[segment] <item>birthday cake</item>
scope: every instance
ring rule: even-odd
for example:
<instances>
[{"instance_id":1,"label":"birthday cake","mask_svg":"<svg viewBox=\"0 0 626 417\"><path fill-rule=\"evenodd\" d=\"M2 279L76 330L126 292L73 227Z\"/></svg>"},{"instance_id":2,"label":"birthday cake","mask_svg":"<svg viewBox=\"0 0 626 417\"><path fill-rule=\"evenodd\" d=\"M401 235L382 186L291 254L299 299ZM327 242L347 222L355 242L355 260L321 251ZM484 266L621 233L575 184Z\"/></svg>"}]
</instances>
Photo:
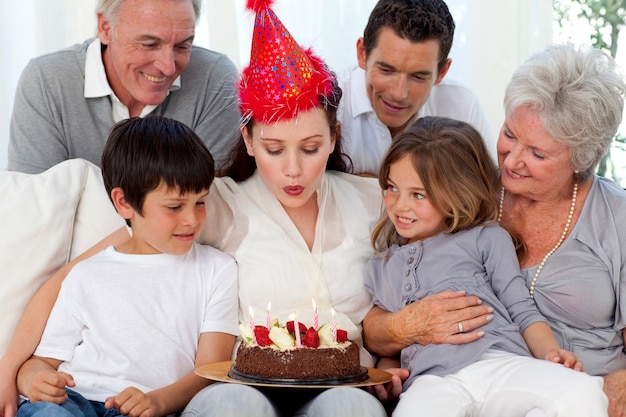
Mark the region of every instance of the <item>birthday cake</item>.
<instances>
[{"instance_id":1,"label":"birthday cake","mask_svg":"<svg viewBox=\"0 0 626 417\"><path fill-rule=\"evenodd\" d=\"M314 380L341 380L345 378L366 378L367 371L360 367L359 345L347 339L347 332L327 324L323 325L316 330L312 327L307 328L304 324L298 323L299 338L295 333L294 321L289 321L283 327L275 319L269 327L256 325L253 329L248 325L240 325L242 340L236 355L233 371L241 375L271 380L295 380L299 381Z\"/></svg>"}]
</instances>

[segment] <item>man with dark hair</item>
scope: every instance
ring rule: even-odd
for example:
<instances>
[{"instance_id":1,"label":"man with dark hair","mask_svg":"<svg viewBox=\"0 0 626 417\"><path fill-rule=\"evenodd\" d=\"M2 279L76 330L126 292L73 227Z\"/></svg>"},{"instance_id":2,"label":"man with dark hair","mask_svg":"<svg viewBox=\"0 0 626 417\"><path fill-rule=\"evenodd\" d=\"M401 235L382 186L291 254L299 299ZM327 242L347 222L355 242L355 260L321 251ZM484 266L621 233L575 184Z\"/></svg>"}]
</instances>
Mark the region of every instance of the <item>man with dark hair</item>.
<instances>
[{"instance_id":1,"label":"man with dark hair","mask_svg":"<svg viewBox=\"0 0 626 417\"><path fill-rule=\"evenodd\" d=\"M441 0L379 0L371 13L363 35L357 42L358 65L340 76L341 84L344 93L339 112L345 151L352 160L354 173L377 175L380 162L394 135L403 130L411 121L422 116L443 116L464 121L470 124L480 132L487 144L489 150L495 159L495 141L482 107L475 96L468 88L454 81L443 80L452 63L448 55L452 46L455 24L446 4Z\"/></svg>"}]
</instances>

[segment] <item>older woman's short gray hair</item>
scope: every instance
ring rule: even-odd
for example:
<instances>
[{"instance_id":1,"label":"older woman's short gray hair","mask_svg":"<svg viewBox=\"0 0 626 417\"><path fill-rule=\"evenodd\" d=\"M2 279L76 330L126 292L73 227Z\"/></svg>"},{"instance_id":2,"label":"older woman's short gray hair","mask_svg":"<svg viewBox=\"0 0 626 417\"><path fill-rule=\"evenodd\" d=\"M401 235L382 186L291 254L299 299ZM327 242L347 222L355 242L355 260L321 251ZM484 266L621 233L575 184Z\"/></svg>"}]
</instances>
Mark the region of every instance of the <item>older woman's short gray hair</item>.
<instances>
[{"instance_id":1,"label":"older woman's short gray hair","mask_svg":"<svg viewBox=\"0 0 626 417\"><path fill-rule=\"evenodd\" d=\"M602 156L607 152L621 122L626 90L623 73L612 58L601 50L584 46L576 49L571 43L559 45L551 45L543 51L533 55L515 71L505 92L504 105L506 116L510 115L520 106L527 106L539 115L543 127L548 133L569 146L571 153L571 162L578 171L577 178L584 180L590 178Z\"/></svg>"},{"instance_id":2,"label":"older woman's short gray hair","mask_svg":"<svg viewBox=\"0 0 626 417\"><path fill-rule=\"evenodd\" d=\"M116 24L119 11L121 6L125 0L98 0L95 10L97 14L102 14L114 25ZM193 7L195 16L195 20L197 23L202 11L202 0L191 0ZM179 0L171 0L174 1L181 1Z\"/></svg>"}]
</instances>

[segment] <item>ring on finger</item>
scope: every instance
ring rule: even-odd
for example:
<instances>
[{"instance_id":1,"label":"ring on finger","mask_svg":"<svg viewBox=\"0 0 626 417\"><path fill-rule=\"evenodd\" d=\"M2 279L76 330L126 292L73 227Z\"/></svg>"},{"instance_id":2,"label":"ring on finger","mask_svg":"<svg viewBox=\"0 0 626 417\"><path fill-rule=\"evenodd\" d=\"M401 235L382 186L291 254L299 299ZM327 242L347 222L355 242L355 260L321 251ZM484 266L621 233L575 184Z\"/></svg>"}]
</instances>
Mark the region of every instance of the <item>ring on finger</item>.
<instances>
[{"instance_id":1,"label":"ring on finger","mask_svg":"<svg viewBox=\"0 0 626 417\"><path fill-rule=\"evenodd\" d=\"M458 333L462 333L464 332L464 328L461 320L460 322L459 320L458 325Z\"/></svg>"}]
</instances>

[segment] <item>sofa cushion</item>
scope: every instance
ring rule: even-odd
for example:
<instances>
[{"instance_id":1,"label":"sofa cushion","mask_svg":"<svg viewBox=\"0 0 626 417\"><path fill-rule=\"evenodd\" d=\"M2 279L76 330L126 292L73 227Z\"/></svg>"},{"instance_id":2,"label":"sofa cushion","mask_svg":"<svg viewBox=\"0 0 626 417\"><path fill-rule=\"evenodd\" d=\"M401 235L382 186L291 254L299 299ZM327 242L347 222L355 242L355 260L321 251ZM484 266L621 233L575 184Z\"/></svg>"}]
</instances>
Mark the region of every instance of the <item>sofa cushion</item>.
<instances>
[{"instance_id":1,"label":"sofa cushion","mask_svg":"<svg viewBox=\"0 0 626 417\"><path fill-rule=\"evenodd\" d=\"M115 211L106 194L98 167L80 158L63 162L40 174L33 175L9 171L0 172L0 193L2 200L0 207L0 297L0 356L4 353L19 319L30 298L43 282L62 265L94 244L111 232L125 224Z\"/></svg>"}]
</instances>

